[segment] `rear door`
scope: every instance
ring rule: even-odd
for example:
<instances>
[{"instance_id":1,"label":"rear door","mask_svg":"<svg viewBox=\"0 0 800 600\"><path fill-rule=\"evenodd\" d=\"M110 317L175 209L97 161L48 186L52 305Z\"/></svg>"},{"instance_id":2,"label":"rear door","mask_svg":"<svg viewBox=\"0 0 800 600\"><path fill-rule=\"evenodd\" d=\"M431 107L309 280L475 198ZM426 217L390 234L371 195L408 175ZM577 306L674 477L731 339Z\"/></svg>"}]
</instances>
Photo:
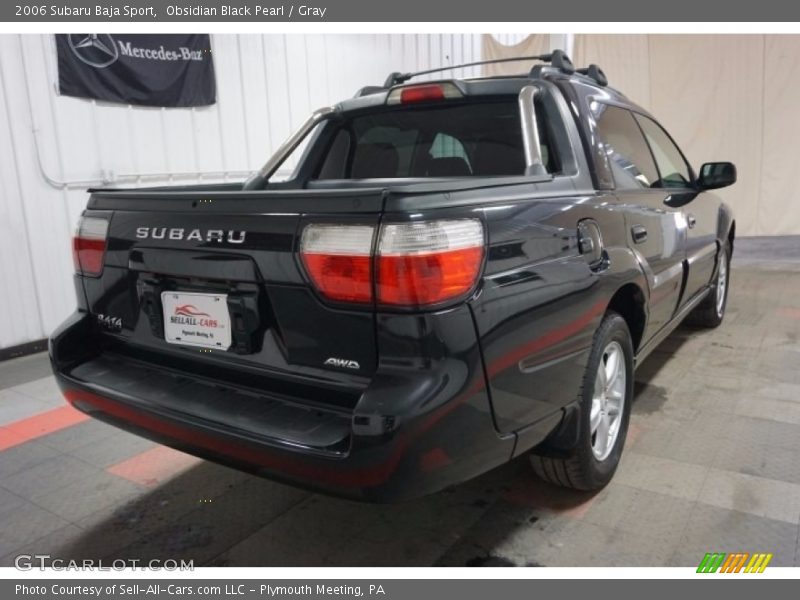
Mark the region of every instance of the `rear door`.
<instances>
[{"instance_id":1,"label":"rear door","mask_svg":"<svg viewBox=\"0 0 800 600\"><path fill-rule=\"evenodd\" d=\"M648 117L636 114L636 118L652 151L659 173L657 186L669 194L664 203L681 210L686 224L686 255L688 268L686 288L682 299L684 303L689 300L709 283L714 269L717 249L717 204L709 202L694 188L692 171L679 148L660 125Z\"/></svg>"},{"instance_id":2,"label":"rear door","mask_svg":"<svg viewBox=\"0 0 800 600\"><path fill-rule=\"evenodd\" d=\"M639 258L650 286L650 298L648 328L644 335L645 341L666 324L676 311L682 290L686 237L685 219L680 207L670 205L670 191L658 188L659 174L652 154L632 111L615 106L600 105L596 115L598 132L603 142L615 182L617 198L624 204L630 246Z\"/></svg>"}]
</instances>

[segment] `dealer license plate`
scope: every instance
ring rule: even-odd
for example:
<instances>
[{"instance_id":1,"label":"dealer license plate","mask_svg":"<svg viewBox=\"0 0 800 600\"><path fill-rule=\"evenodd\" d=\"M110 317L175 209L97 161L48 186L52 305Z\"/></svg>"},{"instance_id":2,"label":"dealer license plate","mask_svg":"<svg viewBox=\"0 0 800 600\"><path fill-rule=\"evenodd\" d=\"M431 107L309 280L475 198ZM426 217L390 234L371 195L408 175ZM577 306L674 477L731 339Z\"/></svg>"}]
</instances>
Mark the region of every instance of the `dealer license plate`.
<instances>
[{"instance_id":1,"label":"dealer license plate","mask_svg":"<svg viewBox=\"0 0 800 600\"><path fill-rule=\"evenodd\" d=\"M218 294L168 291L161 294L164 318L164 326L165 338L168 343L228 350L231 344L231 327L226 294Z\"/></svg>"}]
</instances>

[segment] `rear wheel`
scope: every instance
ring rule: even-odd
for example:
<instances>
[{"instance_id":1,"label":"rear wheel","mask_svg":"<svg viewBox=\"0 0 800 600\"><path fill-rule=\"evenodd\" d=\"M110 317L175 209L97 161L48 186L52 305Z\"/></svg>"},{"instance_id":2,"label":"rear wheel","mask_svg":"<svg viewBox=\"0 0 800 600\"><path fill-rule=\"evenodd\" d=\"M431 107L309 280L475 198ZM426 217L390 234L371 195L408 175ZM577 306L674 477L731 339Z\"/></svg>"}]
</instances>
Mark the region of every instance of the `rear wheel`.
<instances>
[{"instance_id":1,"label":"rear wheel","mask_svg":"<svg viewBox=\"0 0 800 600\"><path fill-rule=\"evenodd\" d=\"M719 326L723 320L726 308L730 279L730 252L727 244L720 249L718 269L710 292L706 297L689 316L687 322L703 327L713 328Z\"/></svg>"},{"instance_id":2,"label":"rear wheel","mask_svg":"<svg viewBox=\"0 0 800 600\"><path fill-rule=\"evenodd\" d=\"M578 439L575 448L564 456L550 456L545 452L531 455L531 462L535 472L543 479L562 486L582 490L599 489L608 483L615 472L621 456L627 431L633 394L633 347L629 330L624 319L614 312L608 312L595 335L593 345L583 378L579 401L581 410L578 425Z\"/></svg>"}]
</instances>

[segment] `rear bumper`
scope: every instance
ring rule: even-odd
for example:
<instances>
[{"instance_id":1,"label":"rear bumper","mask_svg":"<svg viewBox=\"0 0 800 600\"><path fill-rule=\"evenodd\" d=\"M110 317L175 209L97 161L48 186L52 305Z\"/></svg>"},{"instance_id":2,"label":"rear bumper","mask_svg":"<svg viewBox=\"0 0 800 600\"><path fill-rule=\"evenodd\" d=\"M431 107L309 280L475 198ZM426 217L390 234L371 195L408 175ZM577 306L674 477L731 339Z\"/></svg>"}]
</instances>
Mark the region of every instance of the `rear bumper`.
<instances>
[{"instance_id":1,"label":"rear bumper","mask_svg":"<svg viewBox=\"0 0 800 600\"><path fill-rule=\"evenodd\" d=\"M514 452L515 435L499 436L494 427L477 343L468 343L475 333L465 309L437 319L436 343L450 342L450 352L438 358L381 365L352 411L304 405L249 389L221 388L215 383L104 352L86 313L76 313L51 337L50 350L55 376L67 400L81 411L126 430L201 457L271 478L325 493L369 501L390 502L425 495L473 477L509 460Z\"/></svg>"}]
</instances>

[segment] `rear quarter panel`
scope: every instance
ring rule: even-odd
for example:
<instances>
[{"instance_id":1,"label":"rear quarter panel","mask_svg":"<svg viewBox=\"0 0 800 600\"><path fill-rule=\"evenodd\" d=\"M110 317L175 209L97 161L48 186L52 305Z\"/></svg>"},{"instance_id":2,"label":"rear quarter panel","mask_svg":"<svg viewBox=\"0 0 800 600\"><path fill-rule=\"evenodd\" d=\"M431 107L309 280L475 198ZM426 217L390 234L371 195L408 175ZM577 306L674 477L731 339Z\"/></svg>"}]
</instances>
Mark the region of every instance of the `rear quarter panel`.
<instances>
[{"instance_id":1,"label":"rear quarter panel","mask_svg":"<svg viewBox=\"0 0 800 600\"><path fill-rule=\"evenodd\" d=\"M633 282L644 285L641 269L627 246L622 208L612 195L590 194L554 198L520 199L484 206L483 211L488 233L488 254L481 288L470 303L481 343L496 427L501 432L517 431L547 419L577 399L594 334L615 292L626 283ZM593 270L578 248L577 225L581 219L593 219L599 224L607 259L601 269Z\"/></svg>"}]
</instances>

